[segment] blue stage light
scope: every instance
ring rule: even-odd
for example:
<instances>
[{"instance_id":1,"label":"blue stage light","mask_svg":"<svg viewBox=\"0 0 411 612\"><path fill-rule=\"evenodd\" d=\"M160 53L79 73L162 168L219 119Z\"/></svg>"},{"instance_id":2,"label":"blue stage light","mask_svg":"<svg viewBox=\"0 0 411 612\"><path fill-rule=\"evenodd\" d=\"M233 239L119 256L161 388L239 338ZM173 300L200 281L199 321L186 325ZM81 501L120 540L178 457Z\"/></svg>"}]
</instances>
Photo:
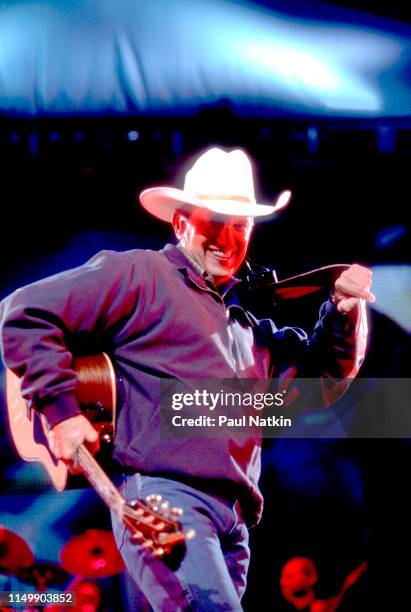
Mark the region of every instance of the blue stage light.
<instances>
[{"instance_id":1,"label":"blue stage light","mask_svg":"<svg viewBox=\"0 0 411 612\"><path fill-rule=\"evenodd\" d=\"M406 234L406 228L401 224L397 224L392 226L383 228L375 235L374 239L376 246L380 249L385 249L391 246Z\"/></svg>"},{"instance_id":2,"label":"blue stage light","mask_svg":"<svg viewBox=\"0 0 411 612\"><path fill-rule=\"evenodd\" d=\"M132 130L128 132L127 137L129 141L134 142L132 141L137 141L140 137L140 136L139 132L135 130Z\"/></svg>"}]
</instances>

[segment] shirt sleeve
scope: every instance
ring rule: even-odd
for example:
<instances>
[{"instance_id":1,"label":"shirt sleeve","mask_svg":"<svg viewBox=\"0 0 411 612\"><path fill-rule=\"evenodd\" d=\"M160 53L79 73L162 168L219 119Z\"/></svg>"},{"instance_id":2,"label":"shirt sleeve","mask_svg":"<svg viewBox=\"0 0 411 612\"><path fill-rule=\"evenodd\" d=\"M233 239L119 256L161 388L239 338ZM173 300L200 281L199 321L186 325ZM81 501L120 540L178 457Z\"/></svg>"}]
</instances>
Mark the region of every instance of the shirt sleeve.
<instances>
[{"instance_id":1,"label":"shirt sleeve","mask_svg":"<svg viewBox=\"0 0 411 612\"><path fill-rule=\"evenodd\" d=\"M368 330L365 300L360 299L358 307L349 315L340 314L335 305L329 300L322 305L318 321L315 327L314 332L310 339L308 348L321 372L320 386L325 405L331 405L341 397L348 388L351 382L357 375L365 356Z\"/></svg>"},{"instance_id":2,"label":"shirt sleeve","mask_svg":"<svg viewBox=\"0 0 411 612\"><path fill-rule=\"evenodd\" d=\"M335 305L329 300L321 306L318 320L315 327L314 332L309 341L310 350L317 354L318 361L328 370L330 375L341 378L354 378L357 374L365 356L366 345L368 330L365 300L360 299L359 307L349 316L339 313Z\"/></svg>"},{"instance_id":3,"label":"shirt sleeve","mask_svg":"<svg viewBox=\"0 0 411 612\"><path fill-rule=\"evenodd\" d=\"M7 367L21 378L21 392L23 397L30 402L35 409L43 412L51 426L81 412L75 393L77 380L73 365L73 352L72 337L85 338L89 335L98 338L109 332L112 326L128 314L135 305L137 291L133 290L132 267L124 254L103 250L82 266L47 278L17 290L0 303L0 322L2 357Z\"/></svg>"},{"instance_id":4,"label":"shirt sleeve","mask_svg":"<svg viewBox=\"0 0 411 612\"><path fill-rule=\"evenodd\" d=\"M307 399L307 405L318 403L329 406L339 399L348 388L351 381L357 374L365 356L367 333L367 320L365 303L362 299L358 308L349 316L339 313L335 305L329 300L321 305L318 319L313 332L310 336L299 328L281 328L274 335L273 367L274 375L278 377L282 386L293 391L291 397ZM303 379L311 379L315 385L303 383Z\"/></svg>"}]
</instances>

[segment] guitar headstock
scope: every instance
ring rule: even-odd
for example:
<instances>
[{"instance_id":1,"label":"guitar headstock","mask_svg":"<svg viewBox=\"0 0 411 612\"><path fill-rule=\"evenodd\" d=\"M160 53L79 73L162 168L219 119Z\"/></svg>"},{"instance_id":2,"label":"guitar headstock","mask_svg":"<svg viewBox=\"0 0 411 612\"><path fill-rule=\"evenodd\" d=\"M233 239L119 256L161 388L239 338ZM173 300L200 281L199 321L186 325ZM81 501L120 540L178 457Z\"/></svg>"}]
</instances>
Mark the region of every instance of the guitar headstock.
<instances>
[{"instance_id":1,"label":"guitar headstock","mask_svg":"<svg viewBox=\"0 0 411 612\"><path fill-rule=\"evenodd\" d=\"M195 534L194 529L184 532L180 520L183 514L182 509L177 507L170 508L168 501L162 499L161 495L151 494L143 501L138 499L126 504L123 510L123 520L127 527L131 533L131 539L152 552L154 556L161 558L170 554L176 549L183 546L186 540L192 538Z\"/></svg>"}]
</instances>

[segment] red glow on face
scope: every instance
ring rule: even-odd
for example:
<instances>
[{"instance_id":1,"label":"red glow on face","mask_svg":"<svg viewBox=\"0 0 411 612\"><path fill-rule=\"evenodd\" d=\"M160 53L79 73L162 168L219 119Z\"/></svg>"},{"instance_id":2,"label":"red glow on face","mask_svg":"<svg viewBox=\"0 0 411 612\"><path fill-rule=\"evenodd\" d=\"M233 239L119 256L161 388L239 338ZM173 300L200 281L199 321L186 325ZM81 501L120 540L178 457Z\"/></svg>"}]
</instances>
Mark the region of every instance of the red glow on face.
<instances>
[{"instance_id":1,"label":"red glow on face","mask_svg":"<svg viewBox=\"0 0 411 612\"><path fill-rule=\"evenodd\" d=\"M294 605L297 610L302 610L313 603L315 596L314 592L312 588L318 579L317 569L311 559L303 557L293 557L283 567L280 579L280 584L282 593L285 599Z\"/></svg>"},{"instance_id":2,"label":"red glow on face","mask_svg":"<svg viewBox=\"0 0 411 612\"><path fill-rule=\"evenodd\" d=\"M76 594L76 601L75 610L78 610L80 612L96 612L100 604L101 600L101 595L100 590L98 586L95 582L89 581L82 581L75 590Z\"/></svg>"},{"instance_id":3,"label":"red glow on face","mask_svg":"<svg viewBox=\"0 0 411 612\"><path fill-rule=\"evenodd\" d=\"M196 261L210 274L214 277L216 285L220 284L232 276L241 264L246 254L253 224L252 219L247 217L225 217L197 207L177 231L175 226L176 233L183 246Z\"/></svg>"}]
</instances>

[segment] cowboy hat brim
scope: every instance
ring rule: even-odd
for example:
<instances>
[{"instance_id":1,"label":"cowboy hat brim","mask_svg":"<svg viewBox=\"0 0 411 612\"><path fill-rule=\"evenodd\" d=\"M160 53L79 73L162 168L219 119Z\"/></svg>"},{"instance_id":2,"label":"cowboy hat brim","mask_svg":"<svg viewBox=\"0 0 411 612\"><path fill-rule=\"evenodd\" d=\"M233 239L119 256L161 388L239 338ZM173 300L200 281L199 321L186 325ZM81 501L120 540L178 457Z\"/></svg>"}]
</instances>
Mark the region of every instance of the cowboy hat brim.
<instances>
[{"instance_id":1,"label":"cowboy hat brim","mask_svg":"<svg viewBox=\"0 0 411 612\"><path fill-rule=\"evenodd\" d=\"M148 212L157 218L167 222L171 222L173 217L174 212L180 208L188 206L202 208L218 214L231 216L259 217L269 215L282 209L289 201L291 194L289 191L282 192L278 197L274 205L259 204L237 200L204 199L196 198L179 189L170 187L155 187L144 190L140 195L139 198L142 205Z\"/></svg>"}]
</instances>

